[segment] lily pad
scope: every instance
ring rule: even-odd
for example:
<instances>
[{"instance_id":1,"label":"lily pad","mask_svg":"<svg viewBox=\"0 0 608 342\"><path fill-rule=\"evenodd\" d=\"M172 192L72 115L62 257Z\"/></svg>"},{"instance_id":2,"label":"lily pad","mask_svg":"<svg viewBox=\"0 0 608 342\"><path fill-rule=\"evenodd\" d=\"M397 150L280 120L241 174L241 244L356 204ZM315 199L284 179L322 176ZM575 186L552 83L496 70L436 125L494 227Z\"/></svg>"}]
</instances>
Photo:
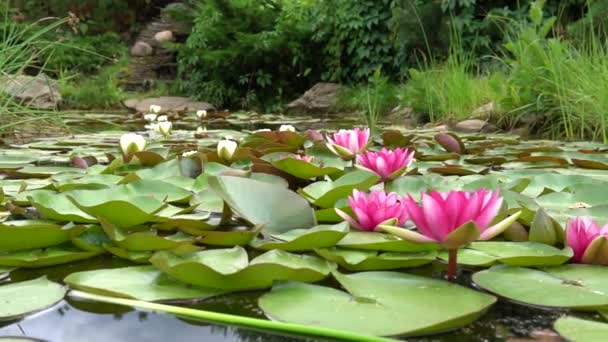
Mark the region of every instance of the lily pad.
<instances>
[{"instance_id":1,"label":"lily pad","mask_svg":"<svg viewBox=\"0 0 608 342\"><path fill-rule=\"evenodd\" d=\"M385 270L416 267L428 264L435 260L437 255L436 251L419 252L409 253L386 252L382 253L377 251L367 250L354 250L335 248L330 249L319 249L315 252L326 259L337 263L345 269L352 271L381 270Z\"/></svg>"},{"instance_id":2,"label":"lily pad","mask_svg":"<svg viewBox=\"0 0 608 342\"><path fill-rule=\"evenodd\" d=\"M490 266L496 263L499 258L496 256L491 255L484 252L471 249L464 248L458 250L457 255L457 263L461 265L481 267L485 267ZM438 258L447 262L449 258L448 251L443 251L438 254Z\"/></svg>"},{"instance_id":3,"label":"lily pad","mask_svg":"<svg viewBox=\"0 0 608 342\"><path fill-rule=\"evenodd\" d=\"M532 242L501 242L490 241L486 242L474 242L469 245L468 248L483 252L496 257L502 263L513 266L520 266L524 267L558 265L562 264L569 260L573 255L573 251L569 247L562 250L545 244Z\"/></svg>"},{"instance_id":4,"label":"lily pad","mask_svg":"<svg viewBox=\"0 0 608 342\"><path fill-rule=\"evenodd\" d=\"M303 251L312 250L318 248L324 248L333 246L345 236L349 230L349 225L345 222L334 225L323 225L317 226L307 229L295 229L282 234L274 234L268 239L255 239L250 244L253 248L264 250L279 249L289 251Z\"/></svg>"},{"instance_id":5,"label":"lily pad","mask_svg":"<svg viewBox=\"0 0 608 342\"><path fill-rule=\"evenodd\" d=\"M392 235L373 232L351 231L341 240L337 244L338 247L367 250L372 250L392 252L418 252L431 250L435 250L438 248L436 244L418 244L402 240Z\"/></svg>"},{"instance_id":6,"label":"lily pad","mask_svg":"<svg viewBox=\"0 0 608 342\"><path fill-rule=\"evenodd\" d=\"M280 250L269 251L249 261L246 250L239 246L229 249L206 250L181 256L168 252L158 252L149 260L152 264L173 277L186 283L204 287L220 289L251 289L271 287L274 281L283 280L291 280L307 282L315 282L326 278L336 265L319 258L311 256L291 254Z\"/></svg>"},{"instance_id":7,"label":"lily pad","mask_svg":"<svg viewBox=\"0 0 608 342\"><path fill-rule=\"evenodd\" d=\"M0 266L9 266L31 268L50 266L82 260L90 258L99 254L98 252L82 251L70 245L62 245L60 246L56 246L45 249L40 249L0 254Z\"/></svg>"},{"instance_id":8,"label":"lily pad","mask_svg":"<svg viewBox=\"0 0 608 342\"><path fill-rule=\"evenodd\" d=\"M59 302L64 298L66 291L64 287L56 283L50 281L44 277L37 279L0 286L0 301L3 305L0 305L0 320L10 320L35 312L45 309Z\"/></svg>"},{"instance_id":9,"label":"lily pad","mask_svg":"<svg viewBox=\"0 0 608 342\"><path fill-rule=\"evenodd\" d=\"M539 270L506 266L496 266L490 269L475 273L472 280L481 287L493 293L512 300L538 306L576 309L581 310L599 310L608 308L608 267L593 265L565 265L561 266L549 267Z\"/></svg>"},{"instance_id":10,"label":"lily pad","mask_svg":"<svg viewBox=\"0 0 608 342\"><path fill-rule=\"evenodd\" d=\"M221 294L226 291L196 287L175 281L164 274L153 266L135 266L115 269L106 269L73 273L67 276L64 280L71 288L102 295L129 298L147 301L187 300L196 299L204 299Z\"/></svg>"},{"instance_id":11,"label":"lily pad","mask_svg":"<svg viewBox=\"0 0 608 342\"><path fill-rule=\"evenodd\" d=\"M288 157L286 158L272 161L273 166L282 171L302 179L308 179L321 177L326 175L333 176L339 175L344 173L343 170L333 167L322 167L306 161Z\"/></svg>"},{"instance_id":12,"label":"lily pad","mask_svg":"<svg viewBox=\"0 0 608 342\"><path fill-rule=\"evenodd\" d=\"M350 331L372 335L388 336L403 335L419 335L444 331L462 327L474 321L497 300L492 296L450 283L414 275L392 272L367 272L348 275L343 275L335 272L335 277L349 293L332 288L292 282L279 284L269 293L259 299L259 305L269 317L281 321Z\"/></svg>"},{"instance_id":13,"label":"lily pad","mask_svg":"<svg viewBox=\"0 0 608 342\"><path fill-rule=\"evenodd\" d=\"M314 183L300 190L299 193L305 197L316 206L323 208L333 208L337 201L351 195L354 189L366 191L380 180L380 177L374 173L363 171L355 171L348 173L334 181L324 181Z\"/></svg>"},{"instance_id":14,"label":"lily pad","mask_svg":"<svg viewBox=\"0 0 608 342\"><path fill-rule=\"evenodd\" d=\"M600 342L605 340L608 335L608 324L594 321L585 320L573 317L562 317L555 322L554 327L555 329L561 336L569 341L586 342Z\"/></svg>"},{"instance_id":15,"label":"lily pad","mask_svg":"<svg viewBox=\"0 0 608 342\"><path fill-rule=\"evenodd\" d=\"M35 220L18 220L14 221L7 221L0 224L0 252L13 252L53 246L58 245L70 240L70 235L73 231L83 229L79 227L69 226L64 227L51 221Z\"/></svg>"},{"instance_id":16,"label":"lily pad","mask_svg":"<svg viewBox=\"0 0 608 342\"><path fill-rule=\"evenodd\" d=\"M37 192L28 197L29 201L40 213L44 217L48 219L66 222L87 223L92 223L97 222L95 218L79 209L78 207L63 194L59 193Z\"/></svg>"},{"instance_id":17,"label":"lily pad","mask_svg":"<svg viewBox=\"0 0 608 342\"><path fill-rule=\"evenodd\" d=\"M257 226L262 226L262 234L276 234L284 233L290 230L308 228L315 225L314 213L308 202L293 192L281 186L240 177L221 176L217 177L209 177L209 183L211 187L238 215Z\"/></svg>"}]
</instances>

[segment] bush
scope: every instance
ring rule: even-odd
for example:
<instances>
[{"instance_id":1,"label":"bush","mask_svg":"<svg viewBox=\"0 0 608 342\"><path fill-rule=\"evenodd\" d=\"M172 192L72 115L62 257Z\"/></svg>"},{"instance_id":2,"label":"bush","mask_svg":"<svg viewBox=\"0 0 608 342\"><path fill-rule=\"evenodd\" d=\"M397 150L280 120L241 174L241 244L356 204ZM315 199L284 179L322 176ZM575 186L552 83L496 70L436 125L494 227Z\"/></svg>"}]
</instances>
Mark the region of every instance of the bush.
<instances>
[{"instance_id":1,"label":"bush","mask_svg":"<svg viewBox=\"0 0 608 342\"><path fill-rule=\"evenodd\" d=\"M273 104L304 90L318 79L319 69L316 52L320 49L312 41L311 10L316 1L282 0L267 0L262 2L253 0L211 0L200 2L197 7L193 30L185 45L179 51L179 70L183 80L182 89L191 95L211 102L218 106L258 106L266 109Z\"/></svg>"}]
</instances>

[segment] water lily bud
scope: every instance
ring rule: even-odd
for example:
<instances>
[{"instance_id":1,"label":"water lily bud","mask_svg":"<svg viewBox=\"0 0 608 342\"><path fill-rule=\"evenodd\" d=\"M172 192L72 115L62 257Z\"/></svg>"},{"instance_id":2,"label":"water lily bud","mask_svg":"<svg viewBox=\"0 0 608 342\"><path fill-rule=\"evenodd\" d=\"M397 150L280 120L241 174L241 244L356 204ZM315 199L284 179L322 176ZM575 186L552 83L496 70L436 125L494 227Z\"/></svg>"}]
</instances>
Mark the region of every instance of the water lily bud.
<instances>
[{"instance_id":1,"label":"water lily bud","mask_svg":"<svg viewBox=\"0 0 608 342\"><path fill-rule=\"evenodd\" d=\"M503 235L506 240L511 241L521 242L522 241L528 241L529 237L528 232L525 227L521 224L519 222L515 221L511 226L504 231Z\"/></svg>"},{"instance_id":2,"label":"water lily bud","mask_svg":"<svg viewBox=\"0 0 608 342\"><path fill-rule=\"evenodd\" d=\"M536 213L531 223L529 233L529 241L541 243L549 245L554 245L560 242L561 238L557 231L554 223L550 216L542 209L539 209Z\"/></svg>"},{"instance_id":3,"label":"water lily bud","mask_svg":"<svg viewBox=\"0 0 608 342\"><path fill-rule=\"evenodd\" d=\"M151 113L149 114L144 115L144 119L149 122L152 122L156 120L157 116L156 114Z\"/></svg>"},{"instance_id":4,"label":"water lily bud","mask_svg":"<svg viewBox=\"0 0 608 342\"><path fill-rule=\"evenodd\" d=\"M217 152L219 157L227 161L230 161L235 153L238 146L237 143L231 140L222 140L218 143L217 148Z\"/></svg>"},{"instance_id":5,"label":"water lily bud","mask_svg":"<svg viewBox=\"0 0 608 342\"><path fill-rule=\"evenodd\" d=\"M161 115L163 116L158 116L157 120L160 122L166 122L168 121L168 117L165 115Z\"/></svg>"},{"instance_id":6,"label":"water lily bud","mask_svg":"<svg viewBox=\"0 0 608 342\"><path fill-rule=\"evenodd\" d=\"M205 110L198 110L196 113L196 114L199 119L206 118L207 116L207 111Z\"/></svg>"},{"instance_id":7,"label":"water lily bud","mask_svg":"<svg viewBox=\"0 0 608 342\"><path fill-rule=\"evenodd\" d=\"M159 122L156 126L156 131L164 136L167 136L171 134L172 132L173 125L172 122L166 121L162 122Z\"/></svg>"},{"instance_id":8,"label":"water lily bud","mask_svg":"<svg viewBox=\"0 0 608 342\"><path fill-rule=\"evenodd\" d=\"M138 134L133 133L129 133L121 136L120 141L120 148L125 158L130 159L133 154L144 150L146 146L146 141L144 137Z\"/></svg>"},{"instance_id":9,"label":"water lily bud","mask_svg":"<svg viewBox=\"0 0 608 342\"><path fill-rule=\"evenodd\" d=\"M149 109L151 113L157 114L161 112L162 108L161 106L155 105L150 105Z\"/></svg>"},{"instance_id":10,"label":"water lily bud","mask_svg":"<svg viewBox=\"0 0 608 342\"><path fill-rule=\"evenodd\" d=\"M296 132L296 130L294 126L290 125L281 125L279 129L280 132Z\"/></svg>"}]
</instances>

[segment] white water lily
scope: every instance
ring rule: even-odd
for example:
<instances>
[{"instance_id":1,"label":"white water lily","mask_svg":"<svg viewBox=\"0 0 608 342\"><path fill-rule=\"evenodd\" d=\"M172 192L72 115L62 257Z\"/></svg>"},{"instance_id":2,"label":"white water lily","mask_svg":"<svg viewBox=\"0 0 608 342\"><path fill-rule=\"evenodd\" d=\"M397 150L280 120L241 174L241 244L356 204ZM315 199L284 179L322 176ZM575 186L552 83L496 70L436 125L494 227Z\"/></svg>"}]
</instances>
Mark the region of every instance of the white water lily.
<instances>
[{"instance_id":1,"label":"white water lily","mask_svg":"<svg viewBox=\"0 0 608 342\"><path fill-rule=\"evenodd\" d=\"M151 113L149 114L144 115L144 119L149 122L152 122L156 120L157 116L156 114Z\"/></svg>"},{"instance_id":2,"label":"white water lily","mask_svg":"<svg viewBox=\"0 0 608 342\"><path fill-rule=\"evenodd\" d=\"M193 150L191 151L183 152L182 155L184 157L189 157L197 155L200 152Z\"/></svg>"},{"instance_id":3,"label":"white water lily","mask_svg":"<svg viewBox=\"0 0 608 342\"><path fill-rule=\"evenodd\" d=\"M173 126L172 122L168 121L164 121L158 123L155 128L156 132L157 132L163 135L163 136L167 136L171 134Z\"/></svg>"},{"instance_id":4,"label":"white water lily","mask_svg":"<svg viewBox=\"0 0 608 342\"><path fill-rule=\"evenodd\" d=\"M207 116L207 111L205 110L198 110L196 113L196 114L199 119L204 118L208 117Z\"/></svg>"},{"instance_id":5,"label":"white water lily","mask_svg":"<svg viewBox=\"0 0 608 342\"><path fill-rule=\"evenodd\" d=\"M159 122L168 122L168 117L165 115L161 115L163 116L158 116L157 119Z\"/></svg>"},{"instance_id":6,"label":"white water lily","mask_svg":"<svg viewBox=\"0 0 608 342\"><path fill-rule=\"evenodd\" d=\"M290 125L281 125L279 129L280 132L296 132L296 130L294 126Z\"/></svg>"},{"instance_id":7,"label":"white water lily","mask_svg":"<svg viewBox=\"0 0 608 342\"><path fill-rule=\"evenodd\" d=\"M269 129L265 128L267 129L259 129L254 131L254 133L263 132L270 132L273 130Z\"/></svg>"},{"instance_id":8,"label":"white water lily","mask_svg":"<svg viewBox=\"0 0 608 342\"><path fill-rule=\"evenodd\" d=\"M161 106L155 105L150 105L149 109L151 113L157 114L161 112L162 108Z\"/></svg>"},{"instance_id":9,"label":"white water lily","mask_svg":"<svg viewBox=\"0 0 608 342\"><path fill-rule=\"evenodd\" d=\"M198 127L196 133L203 134L201 133L206 133L207 131L207 127L205 126L201 126L203 127Z\"/></svg>"},{"instance_id":10,"label":"white water lily","mask_svg":"<svg viewBox=\"0 0 608 342\"><path fill-rule=\"evenodd\" d=\"M231 160L238 146L239 145L235 142L231 140L222 140L218 143L217 148L217 152L219 157L223 159L228 161Z\"/></svg>"},{"instance_id":11,"label":"white water lily","mask_svg":"<svg viewBox=\"0 0 608 342\"><path fill-rule=\"evenodd\" d=\"M120 141L120 148L123 154L126 158L130 158L134 153L142 151L145 149L147 143L144 137L138 134L134 133L128 133L121 136Z\"/></svg>"}]
</instances>

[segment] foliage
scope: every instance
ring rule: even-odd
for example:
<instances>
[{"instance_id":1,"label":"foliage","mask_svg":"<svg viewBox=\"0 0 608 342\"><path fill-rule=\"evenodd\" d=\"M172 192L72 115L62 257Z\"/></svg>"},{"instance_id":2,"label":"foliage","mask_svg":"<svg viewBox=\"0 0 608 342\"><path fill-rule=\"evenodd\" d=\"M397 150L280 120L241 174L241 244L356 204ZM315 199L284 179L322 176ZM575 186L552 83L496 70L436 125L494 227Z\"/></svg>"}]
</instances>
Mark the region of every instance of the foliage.
<instances>
[{"instance_id":1,"label":"foliage","mask_svg":"<svg viewBox=\"0 0 608 342\"><path fill-rule=\"evenodd\" d=\"M291 96L311 85L318 73L318 68L315 53L318 49L311 40L311 11L314 1L268 0L261 4L257 1L247 0L230 1L224 0L212 0L198 3L193 31L186 43L180 50L179 57L180 73L184 80L183 89L191 95L207 100L219 106L247 104L264 108L273 102L279 102L286 96Z\"/></svg>"}]
</instances>

